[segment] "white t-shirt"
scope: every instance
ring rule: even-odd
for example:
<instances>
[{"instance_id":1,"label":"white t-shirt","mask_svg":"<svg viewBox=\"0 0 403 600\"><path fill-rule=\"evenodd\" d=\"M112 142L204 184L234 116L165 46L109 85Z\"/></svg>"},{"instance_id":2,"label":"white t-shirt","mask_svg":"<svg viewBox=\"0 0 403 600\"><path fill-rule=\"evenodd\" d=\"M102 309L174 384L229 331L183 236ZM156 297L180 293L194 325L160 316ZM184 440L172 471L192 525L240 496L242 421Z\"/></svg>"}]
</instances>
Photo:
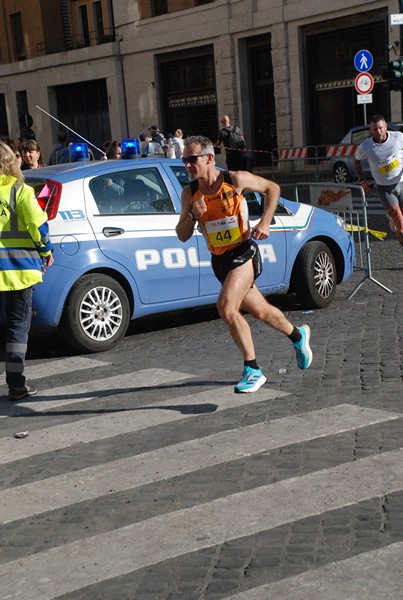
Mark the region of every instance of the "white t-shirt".
<instances>
[{"instance_id":1,"label":"white t-shirt","mask_svg":"<svg viewBox=\"0 0 403 600\"><path fill-rule=\"evenodd\" d=\"M394 185L400 182L403 178L403 133L394 131L387 131L387 138L385 142L381 143L376 143L372 137L366 140L360 144L356 151L355 158L360 161L365 158L369 161L370 170L376 184L386 186Z\"/></svg>"},{"instance_id":2,"label":"white t-shirt","mask_svg":"<svg viewBox=\"0 0 403 600\"><path fill-rule=\"evenodd\" d=\"M174 137L172 140L175 150L175 158L181 158L183 153L184 146L184 142L182 138Z\"/></svg>"}]
</instances>

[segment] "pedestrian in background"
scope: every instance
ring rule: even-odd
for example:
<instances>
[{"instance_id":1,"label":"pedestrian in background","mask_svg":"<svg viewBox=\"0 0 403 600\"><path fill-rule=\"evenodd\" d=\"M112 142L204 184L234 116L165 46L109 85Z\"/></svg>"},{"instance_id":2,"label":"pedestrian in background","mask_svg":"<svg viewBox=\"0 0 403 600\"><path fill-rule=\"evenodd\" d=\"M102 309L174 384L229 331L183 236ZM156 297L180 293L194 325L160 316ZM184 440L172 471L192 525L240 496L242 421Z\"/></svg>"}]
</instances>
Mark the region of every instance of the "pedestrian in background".
<instances>
[{"instance_id":1,"label":"pedestrian in background","mask_svg":"<svg viewBox=\"0 0 403 600\"><path fill-rule=\"evenodd\" d=\"M172 133L167 133L165 137L165 142L163 148L166 157L172 159L176 158L175 153L175 147L173 141L174 137Z\"/></svg>"},{"instance_id":2,"label":"pedestrian in background","mask_svg":"<svg viewBox=\"0 0 403 600\"><path fill-rule=\"evenodd\" d=\"M122 155L122 150L120 142L116 140L113 141L104 143L104 147L105 153L108 159L121 159Z\"/></svg>"},{"instance_id":3,"label":"pedestrian in background","mask_svg":"<svg viewBox=\"0 0 403 600\"><path fill-rule=\"evenodd\" d=\"M9 146L0 141L0 302L5 304L6 320L6 358L5 369L10 401L17 401L36 394L37 390L32 386L27 386L24 374L25 360L32 313L32 287L42 282L43 273L53 264L52 247L49 239L47 217L46 213L41 209L35 197L33 188L23 183L23 176L14 153Z\"/></svg>"},{"instance_id":4,"label":"pedestrian in background","mask_svg":"<svg viewBox=\"0 0 403 600\"><path fill-rule=\"evenodd\" d=\"M26 140L22 141L20 146L23 162L21 168L23 170L34 169L42 167L43 165L39 143L35 140Z\"/></svg>"},{"instance_id":5,"label":"pedestrian in background","mask_svg":"<svg viewBox=\"0 0 403 600\"><path fill-rule=\"evenodd\" d=\"M235 171L243 169L244 163L244 152L245 144L242 132L237 126L231 124L231 119L229 115L222 115L221 120L222 127L219 132L217 141L216 141L215 146L224 146L226 154L226 162L228 170Z\"/></svg>"},{"instance_id":6,"label":"pedestrian in background","mask_svg":"<svg viewBox=\"0 0 403 600\"><path fill-rule=\"evenodd\" d=\"M57 142L54 147L49 157L48 164L51 165L61 164L70 162L69 143L68 133L64 131L60 131L57 136Z\"/></svg>"},{"instance_id":7,"label":"pedestrian in background","mask_svg":"<svg viewBox=\"0 0 403 600\"><path fill-rule=\"evenodd\" d=\"M381 201L385 209L393 230L395 230L399 242L403 247L403 134L399 131L388 131L385 119L382 115L376 114L371 117L369 130L372 136L359 145L355 155L354 167L360 183L365 192L369 192L370 186L363 177L361 161L366 158L369 163L370 170L373 178Z\"/></svg>"},{"instance_id":8,"label":"pedestrian in background","mask_svg":"<svg viewBox=\"0 0 403 600\"><path fill-rule=\"evenodd\" d=\"M0 136L0 141L1 141L8 145L13 151L17 159L18 164L21 168L22 162L22 157L19 144L17 141L7 136Z\"/></svg>"},{"instance_id":9,"label":"pedestrian in background","mask_svg":"<svg viewBox=\"0 0 403 600\"><path fill-rule=\"evenodd\" d=\"M140 153L142 158L146 158L148 156L149 150L149 143L151 140L151 136L148 135L144 133L139 134L140 148Z\"/></svg>"},{"instance_id":10,"label":"pedestrian in background","mask_svg":"<svg viewBox=\"0 0 403 600\"><path fill-rule=\"evenodd\" d=\"M149 129L151 137L151 141L154 142L158 143L162 146L164 146L164 135L159 131L159 127L155 125L152 125Z\"/></svg>"},{"instance_id":11,"label":"pedestrian in background","mask_svg":"<svg viewBox=\"0 0 403 600\"><path fill-rule=\"evenodd\" d=\"M182 129L179 128L175 130L174 136L172 140L172 144L174 148L175 154L175 158L179 159L182 157L184 146L183 133Z\"/></svg>"},{"instance_id":12,"label":"pedestrian in background","mask_svg":"<svg viewBox=\"0 0 403 600\"><path fill-rule=\"evenodd\" d=\"M228 173L215 167L215 156L213 143L205 136L192 136L185 140L182 160L185 165L191 182L182 192L182 210L176 230L179 239L184 243L194 234L196 220L212 255L212 268L222 287L217 303L218 312L228 327L235 343L244 357L244 374L233 390L237 393L255 392L267 381L257 362L251 330L242 312L246 312L288 337L294 345L298 367L306 370L312 362L312 352L309 345L310 329L308 325L294 327L277 307L270 305L255 284L255 279L261 274L262 264L259 248L255 240L266 240L270 233L270 225L279 199L280 189L276 183L245 171L232 171ZM244 190L251 190L265 195L263 213L259 222L250 231L247 203L243 195Z\"/></svg>"},{"instance_id":13,"label":"pedestrian in background","mask_svg":"<svg viewBox=\"0 0 403 600\"><path fill-rule=\"evenodd\" d=\"M176 129L175 134L169 133L166 134L166 144L164 148L165 153L167 158L178 159L182 158L184 144L183 139L183 131L180 129Z\"/></svg>"}]
</instances>

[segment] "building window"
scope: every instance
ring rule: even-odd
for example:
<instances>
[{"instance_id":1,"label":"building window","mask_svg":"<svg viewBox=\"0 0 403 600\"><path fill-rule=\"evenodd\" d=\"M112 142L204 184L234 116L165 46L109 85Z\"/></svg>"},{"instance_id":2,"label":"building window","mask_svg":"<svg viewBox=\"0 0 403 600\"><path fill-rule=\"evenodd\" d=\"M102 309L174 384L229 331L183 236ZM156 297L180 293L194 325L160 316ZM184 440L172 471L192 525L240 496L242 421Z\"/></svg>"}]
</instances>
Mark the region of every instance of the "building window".
<instances>
[{"instance_id":1,"label":"building window","mask_svg":"<svg viewBox=\"0 0 403 600\"><path fill-rule=\"evenodd\" d=\"M95 27L96 32L96 36L97 42L102 41L104 34L104 26L101 1L99 0L92 3L93 19Z\"/></svg>"},{"instance_id":2,"label":"building window","mask_svg":"<svg viewBox=\"0 0 403 600\"><path fill-rule=\"evenodd\" d=\"M14 47L15 56L16 60L25 60L26 56L24 44L23 30L22 25L21 13L15 13L10 15L11 23L11 28L13 37Z\"/></svg>"},{"instance_id":3,"label":"building window","mask_svg":"<svg viewBox=\"0 0 403 600\"><path fill-rule=\"evenodd\" d=\"M169 13L168 12L168 0L152 0L152 16L157 16L161 15Z\"/></svg>"},{"instance_id":4,"label":"building window","mask_svg":"<svg viewBox=\"0 0 403 600\"><path fill-rule=\"evenodd\" d=\"M113 11L112 0L107 0L107 5L108 25L110 32L113 32L114 30L115 25L114 22L114 16Z\"/></svg>"},{"instance_id":5,"label":"building window","mask_svg":"<svg viewBox=\"0 0 403 600\"><path fill-rule=\"evenodd\" d=\"M79 5L78 8L78 13L80 29L81 43L84 46L90 46L90 38L88 18L87 5Z\"/></svg>"}]
</instances>

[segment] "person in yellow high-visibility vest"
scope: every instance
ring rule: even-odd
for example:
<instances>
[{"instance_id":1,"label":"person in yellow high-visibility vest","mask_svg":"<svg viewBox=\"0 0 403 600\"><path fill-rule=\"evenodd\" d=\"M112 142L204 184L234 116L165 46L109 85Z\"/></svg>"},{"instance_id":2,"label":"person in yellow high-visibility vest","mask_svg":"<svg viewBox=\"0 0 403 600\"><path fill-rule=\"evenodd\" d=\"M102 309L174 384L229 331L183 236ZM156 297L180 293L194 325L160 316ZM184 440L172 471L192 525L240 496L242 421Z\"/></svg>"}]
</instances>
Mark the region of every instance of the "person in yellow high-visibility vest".
<instances>
[{"instance_id":1,"label":"person in yellow high-visibility vest","mask_svg":"<svg viewBox=\"0 0 403 600\"><path fill-rule=\"evenodd\" d=\"M23 176L14 152L8 145L0 141L0 301L5 306L6 318L6 359L5 368L10 400L17 401L37 393L35 388L26 384L24 373L25 361L29 332L31 323L33 286L42 282L43 273L53 264L52 248L50 240L46 213L40 207L35 197L33 188L24 183Z\"/></svg>"}]
</instances>

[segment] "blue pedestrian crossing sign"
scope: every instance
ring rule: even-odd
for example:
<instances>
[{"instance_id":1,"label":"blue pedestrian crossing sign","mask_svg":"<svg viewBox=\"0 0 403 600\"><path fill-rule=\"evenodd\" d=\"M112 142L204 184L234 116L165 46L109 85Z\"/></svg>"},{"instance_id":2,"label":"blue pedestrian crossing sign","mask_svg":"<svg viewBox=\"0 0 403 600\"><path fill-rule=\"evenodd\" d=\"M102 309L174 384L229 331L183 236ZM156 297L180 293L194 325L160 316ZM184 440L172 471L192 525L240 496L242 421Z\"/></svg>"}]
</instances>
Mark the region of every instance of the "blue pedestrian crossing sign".
<instances>
[{"instance_id":1,"label":"blue pedestrian crossing sign","mask_svg":"<svg viewBox=\"0 0 403 600\"><path fill-rule=\"evenodd\" d=\"M363 49L356 53L354 60L354 65L356 69L360 72L367 72L372 68L373 64L373 58L371 52L365 49Z\"/></svg>"}]
</instances>

